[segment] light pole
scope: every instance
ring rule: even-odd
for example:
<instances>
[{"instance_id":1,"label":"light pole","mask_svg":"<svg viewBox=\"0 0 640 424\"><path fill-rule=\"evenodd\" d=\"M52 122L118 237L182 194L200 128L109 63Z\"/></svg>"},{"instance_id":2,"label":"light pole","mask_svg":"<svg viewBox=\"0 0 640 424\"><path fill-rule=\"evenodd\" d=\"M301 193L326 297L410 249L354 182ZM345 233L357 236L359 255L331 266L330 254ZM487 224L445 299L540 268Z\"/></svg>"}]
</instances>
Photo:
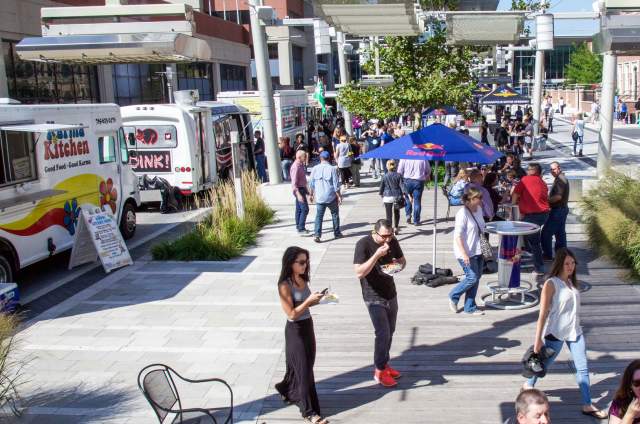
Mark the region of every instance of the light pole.
<instances>
[{"instance_id":1,"label":"light pole","mask_svg":"<svg viewBox=\"0 0 640 424\"><path fill-rule=\"evenodd\" d=\"M340 76L340 81L342 86L344 87L350 82L349 72L346 55L345 42L345 38L343 32L337 32L336 36L338 44L338 52ZM352 135L352 124L350 112L343 108L342 111L345 124L345 131L350 135Z\"/></svg>"},{"instance_id":2,"label":"light pole","mask_svg":"<svg viewBox=\"0 0 640 424\"><path fill-rule=\"evenodd\" d=\"M258 13L267 9L261 6L262 1L254 0L249 0L251 32L252 36L257 80L262 109L262 125L266 156L269 174L269 182L272 184L278 184L282 182L281 164L277 144L277 134L275 124L275 112L272 86L268 55L268 51L265 31Z\"/></svg>"}]
</instances>

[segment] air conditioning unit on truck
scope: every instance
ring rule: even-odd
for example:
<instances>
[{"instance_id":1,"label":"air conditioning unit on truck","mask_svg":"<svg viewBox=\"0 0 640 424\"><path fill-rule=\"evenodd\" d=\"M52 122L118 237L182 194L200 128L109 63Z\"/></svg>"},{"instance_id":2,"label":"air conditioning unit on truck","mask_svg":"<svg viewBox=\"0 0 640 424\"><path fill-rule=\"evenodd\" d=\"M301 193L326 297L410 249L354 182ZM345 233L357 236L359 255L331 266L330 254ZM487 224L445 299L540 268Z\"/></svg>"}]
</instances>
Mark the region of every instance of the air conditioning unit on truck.
<instances>
[{"instance_id":1,"label":"air conditioning unit on truck","mask_svg":"<svg viewBox=\"0 0 640 424\"><path fill-rule=\"evenodd\" d=\"M128 239L134 235L136 228L136 208L140 203L137 180L130 167L125 136L123 132L119 106L112 104L60 105L5 105L0 106L0 282L14 282L18 271L26 266L72 247L81 205L90 204L110 210L118 220L123 238Z\"/></svg>"}]
</instances>

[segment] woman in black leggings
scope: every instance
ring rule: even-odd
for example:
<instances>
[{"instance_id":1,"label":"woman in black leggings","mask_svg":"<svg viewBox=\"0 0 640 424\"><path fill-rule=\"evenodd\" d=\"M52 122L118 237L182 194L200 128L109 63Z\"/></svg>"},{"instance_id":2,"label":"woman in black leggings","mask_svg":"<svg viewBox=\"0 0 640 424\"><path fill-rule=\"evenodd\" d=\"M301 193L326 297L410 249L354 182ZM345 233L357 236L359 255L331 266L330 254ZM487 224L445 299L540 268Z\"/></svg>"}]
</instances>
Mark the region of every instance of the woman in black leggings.
<instances>
[{"instance_id":1,"label":"woman in black leggings","mask_svg":"<svg viewBox=\"0 0 640 424\"><path fill-rule=\"evenodd\" d=\"M401 210L404 206L406 191L403 178L400 174L396 172L397 166L395 160L388 160L386 163L387 173L383 176L379 190L379 193L382 197L385 208L387 221L393 224L395 234L399 234L399 222Z\"/></svg>"},{"instance_id":2,"label":"woman in black leggings","mask_svg":"<svg viewBox=\"0 0 640 424\"><path fill-rule=\"evenodd\" d=\"M328 420L322 417L315 385L315 381L313 369L315 360L316 348L315 335L310 311L310 307L318 304L324 294L318 292L312 293L309 287L309 279L310 258L307 250L295 246L287 248L283 256L281 273L278 282L278 288L282 308L287 318L285 333L286 372L282 381L275 386L284 402L297 404L299 408L305 423L316 424L327 424Z\"/></svg>"}]
</instances>

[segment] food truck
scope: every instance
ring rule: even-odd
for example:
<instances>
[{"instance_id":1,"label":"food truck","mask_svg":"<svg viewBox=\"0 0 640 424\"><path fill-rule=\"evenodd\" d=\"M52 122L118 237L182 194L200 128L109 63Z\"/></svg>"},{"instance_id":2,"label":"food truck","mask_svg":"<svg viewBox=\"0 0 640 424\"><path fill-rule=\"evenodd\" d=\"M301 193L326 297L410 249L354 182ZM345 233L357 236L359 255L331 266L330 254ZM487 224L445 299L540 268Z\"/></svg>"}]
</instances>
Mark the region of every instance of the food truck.
<instances>
[{"instance_id":1,"label":"food truck","mask_svg":"<svg viewBox=\"0 0 640 424\"><path fill-rule=\"evenodd\" d=\"M120 231L125 239L132 237L136 229L136 208L140 203L137 180L131 168L118 104L48 105L26 105L10 104L5 100L0 106L0 282L15 282L16 274L24 267L72 247L80 213L80 205L91 204L112 212L120 224Z\"/></svg>"}]
</instances>

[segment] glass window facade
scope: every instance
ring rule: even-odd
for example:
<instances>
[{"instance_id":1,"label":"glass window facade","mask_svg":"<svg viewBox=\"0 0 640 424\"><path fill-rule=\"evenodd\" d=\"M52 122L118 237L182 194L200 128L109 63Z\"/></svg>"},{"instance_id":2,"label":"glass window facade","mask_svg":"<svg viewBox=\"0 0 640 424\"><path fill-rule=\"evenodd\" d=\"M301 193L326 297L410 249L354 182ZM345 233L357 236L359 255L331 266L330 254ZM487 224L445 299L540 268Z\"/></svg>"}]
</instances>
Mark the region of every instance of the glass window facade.
<instances>
[{"instance_id":1,"label":"glass window facade","mask_svg":"<svg viewBox=\"0 0 640 424\"><path fill-rule=\"evenodd\" d=\"M224 64L220 64L221 91L236 91L247 90L247 83L246 74L247 68L243 66Z\"/></svg>"},{"instance_id":2,"label":"glass window facade","mask_svg":"<svg viewBox=\"0 0 640 424\"><path fill-rule=\"evenodd\" d=\"M575 50L575 46L556 46L553 50L545 52L545 75L547 81L554 80L565 80L565 74L564 76L565 67L569 62L570 55ZM523 80L533 79L535 71L535 52L531 51L516 51L514 58L514 82L518 85Z\"/></svg>"},{"instance_id":3,"label":"glass window facade","mask_svg":"<svg viewBox=\"0 0 640 424\"><path fill-rule=\"evenodd\" d=\"M178 82L178 90L184 90L197 89L199 93L199 99L205 101L214 100L214 88L212 74L212 63L190 63L188 64L177 64Z\"/></svg>"},{"instance_id":4,"label":"glass window facade","mask_svg":"<svg viewBox=\"0 0 640 424\"><path fill-rule=\"evenodd\" d=\"M119 64L113 66L113 82L114 86L115 102L121 106L144 103L162 103L169 100L165 94L165 86L163 74L167 66L161 64Z\"/></svg>"},{"instance_id":5,"label":"glass window facade","mask_svg":"<svg viewBox=\"0 0 640 424\"><path fill-rule=\"evenodd\" d=\"M95 103L100 101L97 79L97 68L93 66L72 65L22 61L15 52L15 41L8 41L2 40L2 45L9 92L10 97L26 104L69 103Z\"/></svg>"},{"instance_id":6,"label":"glass window facade","mask_svg":"<svg viewBox=\"0 0 640 424\"><path fill-rule=\"evenodd\" d=\"M294 89L304 89L303 63L303 49L298 46L292 46L293 71L294 83Z\"/></svg>"}]
</instances>

